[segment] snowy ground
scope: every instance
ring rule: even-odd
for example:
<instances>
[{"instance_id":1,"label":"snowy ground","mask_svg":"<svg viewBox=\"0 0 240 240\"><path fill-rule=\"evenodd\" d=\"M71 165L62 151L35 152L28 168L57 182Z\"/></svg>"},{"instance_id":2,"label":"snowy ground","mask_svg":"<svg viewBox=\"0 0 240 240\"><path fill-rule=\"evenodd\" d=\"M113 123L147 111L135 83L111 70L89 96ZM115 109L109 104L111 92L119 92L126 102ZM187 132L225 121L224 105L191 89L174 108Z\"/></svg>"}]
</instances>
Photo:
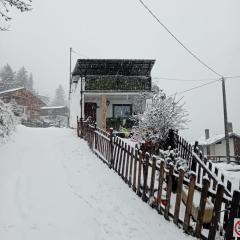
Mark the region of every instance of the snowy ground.
<instances>
[{"instance_id":1,"label":"snowy ground","mask_svg":"<svg viewBox=\"0 0 240 240\"><path fill-rule=\"evenodd\" d=\"M240 190L240 165L223 163L218 163L214 164L227 178L229 180L232 182L232 186L233 190Z\"/></svg>"},{"instance_id":2,"label":"snowy ground","mask_svg":"<svg viewBox=\"0 0 240 240\"><path fill-rule=\"evenodd\" d=\"M76 137L74 131L67 129L36 129L19 126L16 132L8 143L0 147L0 240L55 240L75 240L79 239L90 240L94 239L99 240L109 239L114 240L135 239L139 240L164 239L192 239L171 223L167 222L164 218L139 199L118 176L90 152L85 142Z\"/></svg>"}]
</instances>

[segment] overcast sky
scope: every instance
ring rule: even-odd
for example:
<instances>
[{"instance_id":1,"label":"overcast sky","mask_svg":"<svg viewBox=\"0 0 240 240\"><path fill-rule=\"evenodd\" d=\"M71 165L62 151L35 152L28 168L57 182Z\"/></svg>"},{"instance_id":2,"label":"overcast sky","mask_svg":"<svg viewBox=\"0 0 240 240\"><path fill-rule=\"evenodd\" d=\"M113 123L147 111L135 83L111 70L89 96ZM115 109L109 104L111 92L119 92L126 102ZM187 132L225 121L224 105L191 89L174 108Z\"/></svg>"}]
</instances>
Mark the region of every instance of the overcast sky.
<instances>
[{"instance_id":1,"label":"overcast sky","mask_svg":"<svg viewBox=\"0 0 240 240\"><path fill-rule=\"evenodd\" d=\"M181 78L186 79L216 78L218 77L203 67L184 50L146 11L137 0L70 0L66 1L54 0L33 0L33 11L22 14L14 11L9 14L14 18L11 22L11 31L0 32L0 66L8 63L16 70L23 66L33 73L36 89L42 94L48 94L52 96L58 84L63 84L67 94L69 81L69 46L83 56L73 55L73 64L79 57L100 58L142 58L157 59L152 73L153 77ZM156 14L176 35L182 41L201 58L216 70L225 76L240 75L240 0L204 0L200 1L184 0L144 0ZM190 121L188 128L183 134L190 140L198 139L203 133L205 128L210 128L210 133L224 133L221 84L217 83L178 96L178 98L184 97ZM227 80L227 97L229 121L233 122L234 130L240 134L240 114L239 103L240 79ZM187 82L158 80L158 84L168 95L202 84L202 82Z\"/></svg>"}]
</instances>

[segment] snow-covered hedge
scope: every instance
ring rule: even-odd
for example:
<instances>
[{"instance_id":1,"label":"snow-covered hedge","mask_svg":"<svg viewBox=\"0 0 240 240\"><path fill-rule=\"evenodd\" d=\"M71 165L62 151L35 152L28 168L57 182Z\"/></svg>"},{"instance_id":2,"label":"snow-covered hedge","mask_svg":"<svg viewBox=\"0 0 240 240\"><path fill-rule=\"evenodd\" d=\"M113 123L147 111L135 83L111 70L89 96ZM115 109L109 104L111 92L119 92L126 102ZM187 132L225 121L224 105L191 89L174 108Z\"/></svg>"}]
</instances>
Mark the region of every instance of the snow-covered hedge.
<instances>
[{"instance_id":1,"label":"snow-covered hedge","mask_svg":"<svg viewBox=\"0 0 240 240\"><path fill-rule=\"evenodd\" d=\"M10 104L3 103L0 99L0 142L8 136L9 136L11 132L15 129L16 123L16 119L12 110L12 108Z\"/></svg>"}]
</instances>

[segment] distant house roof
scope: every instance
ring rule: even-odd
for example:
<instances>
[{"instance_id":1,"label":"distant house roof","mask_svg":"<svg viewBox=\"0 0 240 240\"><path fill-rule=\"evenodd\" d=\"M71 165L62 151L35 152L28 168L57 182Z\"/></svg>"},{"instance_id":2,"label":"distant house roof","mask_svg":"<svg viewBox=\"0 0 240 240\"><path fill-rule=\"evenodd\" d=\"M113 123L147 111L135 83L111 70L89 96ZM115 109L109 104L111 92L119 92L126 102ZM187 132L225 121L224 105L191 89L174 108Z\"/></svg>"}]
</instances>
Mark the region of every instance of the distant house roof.
<instances>
[{"instance_id":1,"label":"distant house roof","mask_svg":"<svg viewBox=\"0 0 240 240\"><path fill-rule=\"evenodd\" d=\"M207 139L204 138L206 137L201 137L198 141L199 145L204 146L211 145L216 143L225 139L225 134L217 134L219 135L214 135ZM236 137L240 139L240 135L237 134L233 132L231 132L230 134L229 132L229 137Z\"/></svg>"},{"instance_id":2,"label":"distant house roof","mask_svg":"<svg viewBox=\"0 0 240 240\"><path fill-rule=\"evenodd\" d=\"M34 100L33 99L38 102L39 105L45 106L46 104L37 96L30 91L23 87L19 87L17 88L12 88L4 91L0 91L0 98L4 98L9 96L12 100L13 99L17 96L18 92L19 92L25 95L27 97L23 98L18 97L15 99L18 99L17 103L21 105L22 105L24 101L25 103L27 98L30 99L30 102ZM21 98L21 102L20 100Z\"/></svg>"},{"instance_id":3,"label":"distant house roof","mask_svg":"<svg viewBox=\"0 0 240 240\"><path fill-rule=\"evenodd\" d=\"M93 75L109 75L136 76L141 76L150 77L151 71L153 66L155 62L155 60L151 60L129 59L78 59L78 60L75 67L73 72L73 76L82 75L82 76Z\"/></svg>"},{"instance_id":4,"label":"distant house roof","mask_svg":"<svg viewBox=\"0 0 240 240\"><path fill-rule=\"evenodd\" d=\"M14 88L2 91L0 91L0 95L12 92L18 91L26 88L22 87L17 87L19 88Z\"/></svg>"}]
</instances>

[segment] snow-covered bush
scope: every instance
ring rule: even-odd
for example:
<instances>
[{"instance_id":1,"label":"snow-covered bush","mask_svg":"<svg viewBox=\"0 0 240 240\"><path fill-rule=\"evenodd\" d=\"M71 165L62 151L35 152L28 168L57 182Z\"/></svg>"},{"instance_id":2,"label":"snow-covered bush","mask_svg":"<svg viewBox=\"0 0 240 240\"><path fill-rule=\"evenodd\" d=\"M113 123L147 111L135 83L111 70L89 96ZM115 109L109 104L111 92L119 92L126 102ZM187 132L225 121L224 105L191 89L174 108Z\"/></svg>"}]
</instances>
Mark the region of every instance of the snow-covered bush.
<instances>
[{"instance_id":1,"label":"snow-covered bush","mask_svg":"<svg viewBox=\"0 0 240 240\"><path fill-rule=\"evenodd\" d=\"M152 107L148 108L142 113L136 115L131 118L135 121L135 125L133 128L133 134L140 140L164 141L167 137L170 129L177 130L183 129L188 121L187 118L187 113L184 108L184 104L180 104L174 100L176 99L172 97L168 97L161 91L160 91L152 96Z\"/></svg>"},{"instance_id":2,"label":"snow-covered bush","mask_svg":"<svg viewBox=\"0 0 240 240\"><path fill-rule=\"evenodd\" d=\"M169 149L165 151L161 150L159 156L160 156L160 160L163 160L165 164L166 168L167 166L168 168L169 164L173 164L175 170L178 171L179 171L181 167L186 173L188 169L188 163L185 159L181 158L179 153L177 149L173 149L173 151L169 146Z\"/></svg>"},{"instance_id":3,"label":"snow-covered bush","mask_svg":"<svg viewBox=\"0 0 240 240\"><path fill-rule=\"evenodd\" d=\"M0 141L9 136L11 132L15 129L16 123L16 117L15 117L10 104L7 104L3 102L0 99Z\"/></svg>"}]
</instances>

